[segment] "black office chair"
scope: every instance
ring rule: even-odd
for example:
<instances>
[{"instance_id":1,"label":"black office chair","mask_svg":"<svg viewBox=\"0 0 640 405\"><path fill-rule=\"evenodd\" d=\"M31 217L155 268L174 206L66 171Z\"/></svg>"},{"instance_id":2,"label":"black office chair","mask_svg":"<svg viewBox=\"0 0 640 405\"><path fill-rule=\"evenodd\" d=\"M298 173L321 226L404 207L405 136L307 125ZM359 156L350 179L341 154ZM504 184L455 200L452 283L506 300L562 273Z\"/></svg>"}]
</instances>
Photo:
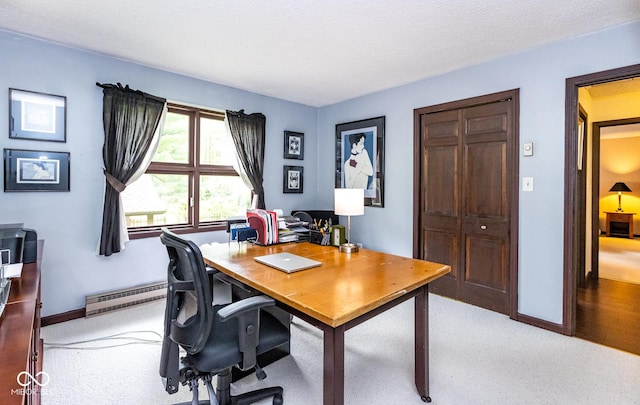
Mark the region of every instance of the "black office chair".
<instances>
[{"instance_id":1,"label":"black office chair","mask_svg":"<svg viewBox=\"0 0 640 405\"><path fill-rule=\"evenodd\" d=\"M288 342L290 333L285 326L261 308L274 305L274 300L266 296L255 296L225 305L212 305L212 292L200 249L191 241L183 239L163 228L160 239L167 248L169 257L168 274L167 303L165 314L165 329L162 347L160 371L167 393L172 394L178 391L178 384L188 385L193 393L192 405L203 404L250 404L273 395L273 405L283 404L283 388L271 387L235 396L230 395L231 373L232 366L244 370L255 368L258 379L263 379L267 376L256 363L256 356ZM198 379L203 379L208 391L209 401L198 401ZM217 385L215 394L211 382L213 376L217 376ZM179 346L186 350L186 355L180 359Z\"/></svg>"}]
</instances>

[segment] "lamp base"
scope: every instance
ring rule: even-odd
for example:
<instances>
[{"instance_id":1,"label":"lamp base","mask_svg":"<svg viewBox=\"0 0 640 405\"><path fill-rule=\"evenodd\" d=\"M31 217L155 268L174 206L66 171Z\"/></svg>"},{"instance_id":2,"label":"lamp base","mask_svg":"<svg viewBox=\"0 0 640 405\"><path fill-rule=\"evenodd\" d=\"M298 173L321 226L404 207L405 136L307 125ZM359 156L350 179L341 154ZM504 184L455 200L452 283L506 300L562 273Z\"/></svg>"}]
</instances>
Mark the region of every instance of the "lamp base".
<instances>
[{"instance_id":1,"label":"lamp base","mask_svg":"<svg viewBox=\"0 0 640 405\"><path fill-rule=\"evenodd\" d=\"M349 243L345 243L340 245L339 249L341 253L356 253L359 251L359 247L355 244Z\"/></svg>"}]
</instances>

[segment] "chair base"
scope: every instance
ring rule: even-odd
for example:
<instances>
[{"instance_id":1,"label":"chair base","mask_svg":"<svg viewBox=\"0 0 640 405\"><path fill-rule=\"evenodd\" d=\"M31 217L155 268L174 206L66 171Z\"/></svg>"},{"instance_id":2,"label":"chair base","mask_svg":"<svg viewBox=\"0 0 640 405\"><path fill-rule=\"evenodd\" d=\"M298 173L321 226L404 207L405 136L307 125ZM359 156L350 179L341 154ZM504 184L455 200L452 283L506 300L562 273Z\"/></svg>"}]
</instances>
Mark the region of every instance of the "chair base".
<instances>
[{"instance_id":1,"label":"chair base","mask_svg":"<svg viewBox=\"0 0 640 405\"><path fill-rule=\"evenodd\" d=\"M225 403L218 401L218 405L249 405L269 397L273 397L273 405L283 405L283 387L270 387L253 391L230 397L230 402ZM196 403L199 405L215 405L215 403L212 404L209 400L200 400ZM174 404L175 405L194 405L193 401L189 402L185 402Z\"/></svg>"},{"instance_id":2,"label":"chair base","mask_svg":"<svg viewBox=\"0 0 640 405\"><path fill-rule=\"evenodd\" d=\"M214 401L208 400L199 400L198 384L197 380L203 377L210 397L213 396L213 389L211 386L211 377L207 375L206 377L201 376L195 377L188 382L193 393L193 397L191 402L178 403L174 405L248 405L273 396L273 405L283 405L283 388L278 386L264 388L236 395L230 395L231 375L230 370L226 370L217 374L217 386Z\"/></svg>"},{"instance_id":3,"label":"chair base","mask_svg":"<svg viewBox=\"0 0 640 405\"><path fill-rule=\"evenodd\" d=\"M283 405L283 387L269 387L267 388L261 389L241 394L236 396L232 396L231 399L230 405L249 405L261 400L269 397L273 397L273 405ZM224 405L221 402L220 405Z\"/></svg>"}]
</instances>

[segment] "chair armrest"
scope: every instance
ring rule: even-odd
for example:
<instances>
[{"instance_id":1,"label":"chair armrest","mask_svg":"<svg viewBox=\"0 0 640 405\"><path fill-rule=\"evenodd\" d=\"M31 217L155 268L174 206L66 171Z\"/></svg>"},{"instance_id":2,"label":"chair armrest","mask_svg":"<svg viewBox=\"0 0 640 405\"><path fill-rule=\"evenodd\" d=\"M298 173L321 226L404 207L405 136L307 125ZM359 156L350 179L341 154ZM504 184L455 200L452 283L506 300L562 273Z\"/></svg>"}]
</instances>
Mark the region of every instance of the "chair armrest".
<instances>
[{"instance_id":1,"label":"chair armrest","mask_svg":"<svg viewBox=\"0 0 640 405\"><path fill-rule=\"evenodd\" d=\"M274 306L276 302L271 298L264 295L250 297L230 304L229 304L218 311L218 317L222 322L226 321L232 317L240 317L244 315L258 310L263 307Z\"/></svg>"},{"instance_id":2,"label":"chair armrest","mask_svg":"<svg viewBox=\"0 0 640 405\"><path fill-rule=\"evenodd\" d=\"M239 349L243 357L242 362L237 366L242 370L248 370L256 365L256 349L259 345L260 329L260 309L265 307L274 306L275 302L273 299L264 295L260 295L247 298L227 305L219 310L217 314L219 320L223 322L233 318L237 318L238 336Z\"/></svg>"}]
</instances>

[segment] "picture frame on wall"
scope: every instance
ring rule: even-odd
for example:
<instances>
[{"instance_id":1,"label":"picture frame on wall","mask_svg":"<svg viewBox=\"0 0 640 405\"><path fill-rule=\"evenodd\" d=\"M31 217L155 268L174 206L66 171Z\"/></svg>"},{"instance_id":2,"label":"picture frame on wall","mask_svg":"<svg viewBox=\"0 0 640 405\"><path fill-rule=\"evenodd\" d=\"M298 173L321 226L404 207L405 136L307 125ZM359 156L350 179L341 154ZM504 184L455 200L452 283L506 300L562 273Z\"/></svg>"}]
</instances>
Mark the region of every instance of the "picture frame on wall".
<instances>
[{"instance_id":1,"label":"picture frame on wall","mask_svg":"<svg viewBox=\"0 0 640 405\"><path fill-rule=\"evenodd\" d=\"M40 151L11 149L4 149L4 191L70 191L70 153L66 152Z\"/></svg>"},{"instance_id":2,"label":"picture frame on wall","mask_svg":"<svg viewBox=\"0 0 640 405\"><path fill-rule=\"evenodd\" d=\"M10 88L9 91L9 138L58 142L66 142L66 97L55 95Z\"/></svg>"},{"instance_id":3,"label":"picture frame on wall","mask_svg":"<svg viewBox=\"0 0 640 405\"><path fill-rule=\"evenodd\" d=\"M385 129L385 116L350 122L336 125L336 151L335 188L360 188L364 189L365 206L384 207L384 166L385 156L384 151Z\"/></svg>"},{"instance_id":4,"label":"picture frame on wall","mask_svg":"<svg viewBox=\"0 0 640 405\"><path fill-rule=\"evenodd\" d=\"M304 168L301 166L289 166L285 165L283 168L283 193L303 193L303 174Z\"/></svg>"},{"instance_id":5,"label":"picture frame on wall","mask_svg":"<svg viewBox=\"0 0 640 405\"><path fill-rule=\"evenodd\" d=\"M304 133L289 131L284 131L284 159L293 159L304 160Z\"/></svg>"}]
</instances>

